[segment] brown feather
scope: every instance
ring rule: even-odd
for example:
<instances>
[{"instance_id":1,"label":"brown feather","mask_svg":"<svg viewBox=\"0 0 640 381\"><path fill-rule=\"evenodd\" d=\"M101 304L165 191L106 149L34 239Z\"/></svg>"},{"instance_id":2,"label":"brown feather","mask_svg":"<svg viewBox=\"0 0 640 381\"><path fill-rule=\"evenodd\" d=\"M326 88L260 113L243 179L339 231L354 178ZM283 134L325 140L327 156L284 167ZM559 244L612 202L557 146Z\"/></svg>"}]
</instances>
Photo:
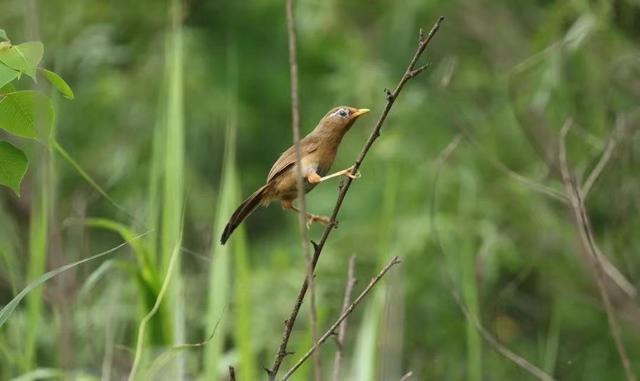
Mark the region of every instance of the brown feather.
<instances>
[{"instance_id":1,"label":"brown feather","mask_svg":"<svg viewBox=\"0 0 640 381\"><path fill-rule=\"evenodd\" d=\"M281 155L272 167L267 177L267 183L269 182L295 164L296 160L296 154L295 145L290 147L285 151ZM310 133L304 138L300 140L301 154L303 157L317 150L320 145L320 139Z\"/></svg>"},{"instance_id":2,"label":"brown feather","mask_svg":"<svg viewBox=\"0 0 640 381\"><path fill-rule=\"evenodd\" d=\"M261 187L244 201L241 204L232 215L223 232L220 242L224 245L229 237L245 218L251 214L260 204L263 200L263 197L268 189L268 184Z\"/></svg>"},{"instance_id":3,"label":"brown feather","mask_svg":"<svg viewBox=\"0 0 640 381\"><path fill-rule=\"evenodd\" d=\"M338 147L343 137L358 117L369 110L363 109L357 109L345 106L340 106L329 111L312 131L300 141L303 176L314 174L318 176L324 176L329 170L335 159ZM284 203L289 203L298 197L296 171L292 170L296 163L296 151L295 146L291 146L280 155L268 174L266 184L255 192L241 204L231 217L221 237L221 243L224 244L232 233L242 221L256 209L258 205L267 205L272 201L278 199ZM304 193L309 192L317 185L309 182L305 177ZM343 109L350 111L344 115L335 114Z\"/></svg>"}]
</instances>

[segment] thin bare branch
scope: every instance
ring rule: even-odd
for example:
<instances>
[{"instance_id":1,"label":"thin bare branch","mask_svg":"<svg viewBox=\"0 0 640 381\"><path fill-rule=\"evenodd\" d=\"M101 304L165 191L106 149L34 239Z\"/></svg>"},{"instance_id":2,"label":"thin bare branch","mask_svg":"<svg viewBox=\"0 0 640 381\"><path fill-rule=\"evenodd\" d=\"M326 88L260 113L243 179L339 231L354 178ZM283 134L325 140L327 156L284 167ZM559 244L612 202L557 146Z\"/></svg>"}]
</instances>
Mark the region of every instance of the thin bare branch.
<instances>
[{"instance_id":1,"label":"thin bare branch","mask_svg":"<svg viewBox=\"0 0 640 381\"><path fill-rule=\"evenodd\" d=\"M393 266L400 263L400 260L398 256L394 256L380 272L379 274L372 278L368 285L349 306L345 309L337 320L333 324L307 352L302 357L292 368L288 370L282 378L281 381L287 381L292 375L312 354L316 352L319 347L331 336L335 334L336 330L339 326L355 309L373 288L384 276L389 270Z\"/></svg>"},{"instance_id":2,"label":"thin bare branch","mask_svg":"<svg viewBox=\"0 0 640 381\"><path fill-rule=\"evenodd\" d=\"M306 265L307 281L310 286L310 324L314 341L318 339L317 316L315 294L315 285L309 243L308 230L305 225L306 208L304 186L301 162L302 158L300 143L301 136L300 131L298 76L297 51L297 36L295 26L295 20L293 6L293 0L287 0L286 7L289 58L291 90L292 131L296 154L296 168L297 194L300 206L301 213L298 213L299 223L299 232ZM314 373L316 381L321 381L321 371L320 356L314 356ZM286 356L286 347L284 351L278 354L278 356Z\"/></svg>"},{"instance_id":3,"label":"thin bare branch","mask_svg":"<svg viewBox=\"0 0 640 381\"><path fill-rule=\"evenodd\" d=\"M340 381L341 362L347 326L347 318L339 326L336 341L337 348L334 359L333 378L334 381ZM350 303L352 292L357 281L355 277L355 255L352 255L349 259L347 280L343 299L342 314L346 311Z\"/></svg>"},{"instance_id":4,"label":"thin bare branch","mask_svg":"<svg viewBox=\"0 0 640 381\"><path fill-rule=\"evenodd\" d=\"M603 265L592 230L590 220L587 214L584 202L584 196L575 179L570 172L567 160L565 139L568 132L573 122L569 119L565 123L561 130L558 151L560 168L562 179L571 202L570 203L574 221L579 231L580 239L590 255L591 259L590 262L596 274L596 284L603 302L607 316L611 334L625 371L627 381L635 381L636 377L631 367L630 361L621 338L621 329L616 316L608 293L605 284L605 273Z\"/></svg>"},{"instance_id":5,"label":"thin bare branch","mask_svg":"<svg viewBox=\"0 0 640 381\"><path fill-rule=\"evenodd\" d=\"M488 331L484 328L476 317L472 314L456 292L452 291L453 297L463 312L466 319L472 322L483 337L496 351L513 362L526 371L540 380L547 381L553 381L554 378L522 357L512 351L502 344Z\"/></svg>"},{"instance_id":6,"label":"thin bare branch","mask_svg":"<svg viewBox=\"0 0 640 381\"><path fill-rule=\"evenodd\" d=\"M235 370L233 366L230 366L228 367L229 371L229 381L236 381Z\"/></svg>"},{"instance_id":7,"label":"thin bare branch","mask_svg":"<svg viewBox=\"0 0 640 381\"><path fill-rule=\"evenodd\" d=\"M590 174L585 182L582 187L582 193L585 200L588 196L589 192L601 174L608 163L611 157L611 155L616 145L616 136L617 132L621 129L621 125L625 123L620 116L617 121L617 125L612 134L609 138L601 156L600 159Z\"/></svg>"},{"instance_id":8,"label":"thin bare branch","mask_svg":"<svg viewBox=\"0 0 640 381\"><path fill-rule=\"evenodd\" d=\"M418 75L423 71L429 67L430 67L430 64L426 64L418 68L414 69L407 73L407 75L410 77L408 78L412 78Z\"/></svg>"},{"instance_id":9,"label":"thin bare branch","mask_svg":"<svg viewBox=\"0 0 640 381\"><path fill-rule=\"evenodd\" d=\"M611 157L611 155L616 144L615 140L610 139L607 144L599 161L596 166L590 174L583 186L582 192L586 198L589 192L596 181L601 174Z\"/></svg>"},{"instance_id":10,"label":"thin bare branch","mask_svg":"<svg viewBox=\"0 0 640 381\"><path fill-rule=\"evenodd\" d=\"M481 146L469 130L462 126L458 126L459 130L461 130L467 140L471 144L483 153L485 158L499 170L511 178L524 184L534 191L540 192L564 203L568 203L569 201L567 196L563 193L545 185L530 179L514 171L497 158L493 157L482 145Z\"/></svg>"},{"instance_id":11,"label":"thin bare branch","mask_svg":"<svg viewBox=\"0 0 640 381\"><path fill-rule=\"evenodd\" d=\"M487 331L482 326L479 322L468 310L456 291L456 284L450 270L445 266L445 272L447 281L450 285L453 297L463 312L466 319L472 321L483 337L496 351L523 369L539 379L547 381L554 379L522 357L516 354L501 344ZM437 209L437 187L440 173L446 162L451 156L461 141L462 135L458 134L452 140L440 153L436 161L436 166L432 186L429 215L430 224L433 226L433 233L434 239L439 247L439 251L442 256L446 257L444 247L440 238L438 228L435 217L435 213Z\"/></svg>"},{"instance_id":12,"label":"thin bare branch","mask_svg":"<svg viewBox=\"0 0 640 381\"><path fill-rule=\"evenodd\" d=\"M381 129L394 103L407 81L414 77L408 75L415 67L418 60L422 55L436 33L439 29L445 17L440 17L434 25L429 33L426 37L421 33L417 49L404 74L393 92L388 91L386 96L387 102L384 109L368 139L357 158L354 167L354 172L357 172L371 147L380 134ZM307 276L300 290L289 317L286 322L278 352L271 368L268 372L272 381L275 377L287 352L286 348L301 305L304 300L309 284ZM351 178L347 178L340 190L338 197L331 216L331 223L325 229L319 243L314 244L314 253L311 266L314 270L324 247L324 246L336 223L337 216L348 191L353 180Z\"/></svg>"}]
</instances>

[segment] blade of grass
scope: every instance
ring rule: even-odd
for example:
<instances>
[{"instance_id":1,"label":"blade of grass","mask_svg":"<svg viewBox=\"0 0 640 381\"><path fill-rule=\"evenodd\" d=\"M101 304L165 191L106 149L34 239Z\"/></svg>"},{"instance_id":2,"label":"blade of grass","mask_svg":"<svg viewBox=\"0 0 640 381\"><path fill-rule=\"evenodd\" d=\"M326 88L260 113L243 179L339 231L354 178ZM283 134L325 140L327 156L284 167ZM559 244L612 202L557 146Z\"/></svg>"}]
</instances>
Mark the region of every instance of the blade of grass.
<instances>
[{"instance_id":1,"label":"blade of grass","mask_svg":"<svg viewBox=\"0 0 640 381\"><path fill-rule=\"evenodd\" d=\"M136 277L144 309L141 313L146 313L153 305L160 289L162 276L156 266L150 251L147 248L149 241L134 241L131 239L137 235L131 228L112 220L101 218L89 218L84 221L88 226L112 231L118 234L125 240L130 243L139 265L131 267L131 274ZM150 345L168 345L172 342L170 334L172 330L170 323L172 319L167 305L162 305L158 313L150 323L149 336L148 337Z\"/></svg>"},{"instance_id":2,"label":"blade of grass","mask_svg":"<svg viewBox=\"0 0 640 381\"><path fill-rule=\"evenodd\" d=\"M384 302L379 305L380 324L378 341L373 349L378 351L375 362L377 378L388 379L393 380L401 377L400 368L401 339L403 335L404 323L404 295L399 291L402 267L388 276L384 286L374 292L381 293L380 297ZM397 167L397 163L391 161L387 164L386 177L383 198L383 206L380 218L379 237L381 237L379 245L380 249L378 253L378 265L383 266L387 263L389 254L396 255L404 255L405 253L394 248L395 227L398 220L398 192L399 184L402 184L402 179Z\"/></svg>"},{"instance_id":3,"label":"blade of grass","mask_svg":"<svg viewBox=\"0 0 640 381\"><path fill-rule=\"evenodd\" d=\"M209 299L207 315L208 326L213 326L221 313L229 304L230 284L229 274L231 269L230 254L231 246L235 246L237 235L232 240L231 245L220 245L218 240L214 240L211 252L212 261L210 267L209 290ZM219 205L213 231L213 237L218 237L225 226L227 217L233 212L232 208L238 203L239 188L235 166L235 120L234 112L230 111L227 122L225 148L222 181L217 205ZM218 371L223 368L219 364L221 359L223 346L227 331L227 325L224 320L220 322L219 333L207 347L205 357L206 379L217 379L221 376Z\"/></svg>"},{"instance_id":4,"label":"blade of grass","mask_svg":"<svg viewBox=\"0 0 640 381\"><path fill-rule=\"evenodd\" d=\"M140 367L142 355L144 350L144 340L146 327L148 323L158 310L169 287L173 272L176 271L180 250L180 246L181 242L180 237L172 252L166 273L160 291L153 307L141 321L138 327L137 341L134 359L128 379L130 381L136 380L138 369Z\"/></svg>"},{"instance_id":5,"label":"blade of grass","mask_svg":"<svg viewBox=\"0 0 640 381\"><path fill-rule=\"evenodd\" d=\"M234 337L234 341L239 353L239 366L237 370L239 378L245 380L257 380L256 367L257 361L255 357L254 342L252 326L253 309L252 306L252 274L248 258L248 242L244 226L241 226L236 234L237 236L233 246L233 254L235 261L235 278L234 282L235 296L235 304L236 308L233 312L235 324Z\"/></svg>"},{"instance_id":6,"label":"blade of grass","mask_svg":"<svg viewBox=\"0 0 640 381\"><path fill-rule=\"evenodd\" d=\"M376 354L375 352L379 329L381 322L381 316L378 312L384 307L384 291L376 290L377 291L365 309L362 322L360 324L358 331L354 353L351 380L374 380L376 368Z\"/></svg>"},{"instance_id":7,"label":"blade of grass","mask_svg":"<svg viewBox=\"0 0 640 381\"><path fill-rule=\"evenodd\" d=\"M215 336L218 328L218 324L216 324L208 338L201 342L195 343L179 344L181 345L174 346L164 352L159 356L154 359L143 375L142 380L157 380L156 374L168 363L175 358L177 353L184 350L191 349L198 349L206 346ZM218 323L222 320L223 316L218 319Z\"/></svg>"},{"instance_id":8,"label":"blade of grass","mask_svg":"<svg viewBox=\"0 0 640 381\"><path fill-rule=\"evenodd\" d=\"M238 195L240 191L238 176L235 163L236 132L238 113L237 109L238 93L238 70L237 49L234 40L229 38L227 53L226 67L229 93L227 97L225 129L225 145L223 159L222 179L217 202L216 216L213 228L213 237L219 237L225 226L228 216L233 213L233 207L239 203ZM231 240L229 245L220 245L217 239L214 239L211 249L211 261L209 273L209 295L207 317L207 326L211 327L215 324L219 324L218 334L206 348L205 357L205 378L209 380L219 379L222 375L218 370L227 368L228 364L220 364L224 342L228 331L225 319L218 323L219 315L229 306L231 261L229 257L232 249L236 250L236 243L241 239L237 233ZM238 337L242 346L246 349L245 337Z\"/></svg>"},{"instance_id":9,"label":"blade of grass","mask_svg":"<svg viewBox=\"0 0 640 381\"><path fill-rule=\"evenodd\" d=\"M16 227L9 222L8 216L4 215L2 210L0 212L0 220L3 221L3 234L0 238L0 270L0 277L4 277L9 284L10 290L13 294L18 293L17 288L20 283L21 285L21 270L19 265L21 257L17 248L18 246L14 239L18 237L18 231Z\"/></svg>"},{"instance_id":10,"label":"blade of grass","mask_svg":"<svg viewBox=\"0 0 640 381\"><path fill-rule=\"evenodd\" d=\"M372 380L376 378L378 373L384 371L384 360L378 350L378 343L382 338L382 333L384 325L385 296L388 291L387 285L380 285L375 291L371 302L366 308L365 317L358 333L354 358L353 380ZM391 162L390 163L386 166L382 207L379 220L378 235L379 239L378 244L380 248L378 261L383 266L388 260L387 256L390 251L397 197L397 192L399 180L399 174Z\"/></svg>"},{"instance_id":11,"label":"blade of grass","mask_svg":"<svg viewBox=\"0 0 640 381\"><path fill-rule=\"evenodd\" d=\"M27 281L36 282L45 276L48 247L49 222L51 206L50 198L53 193L53 157L46 148L38 144L34 144L35 163L39 164L34 176L34 182L30 215L31 217L29 228L29 258L27 270ZM4 324L22 298L27 295L27 324L24 339L24 353L22 364L23 370L28 371L36 367L36 356L37 344L42 318L42 289L38 288L32 293L26 292L20 293L0 311L0 327ZM25 15L27 34L34 40L38 40L38 20L37 3L32 0L25 3ZM45 115L52 111L36 108L32 110L37 131L42 131L44 126L50 123L55 125L55 116L51 117L53 121L45 122ZM55 136L55 126L53 126L50 133ZM36 84L33 89L38 89Z\"/></svg>"},{"instance_id":12,"label":"blade of grass","mask_svg":"<svg viewBox=\"0 0 640 381\"><path fill-rule=\"evenodd\" d=\"M36 281L41 278L46 269L49 201L47 182L47 174L46 163L43 159L40 163L45 164L38 172L40 182L41 186L34 188L38 190L38 194L34 199L31 208L31 219L29 229L29 258L27 274L27 279ZM24 371L32 369L35 364L36 341L39 334L39 329L42 311L42 289L37 289L27 297L27 328L25 332L24 347L24 355L22 365ZM8 317L3 313L7 307L10 307L11 301L0 313L0 326L2 326ZM6 311L14 312L12 309Z\"/></svg>"},{"instance_id":13,"label":"blade of grass","mask_svg":"<svg viewBox=\"0 0 640 381\"><path fill-rule=\"evenodd\" d=\"M559 301L555 300L552 305L551 318L549 326L549 330L545 344L543 362L543 370L550 375L554 375L556 366L558 354L561 319L561 306Z\"/></svg>"},{"instance_id":14,"label":"blade of grass","mask_svg":"<svg viewBox=\"0 0 640 381\"><path fill-rule=\"evenodd\" d=\"M103 218L89 218L84 221L90 227L99 228L109 230L117 233L125 240L129 242L137 259L142 278L151 285L158 288L160 284L159 277L150 254L146 248L144 241L134 241L133 238L137 235L133 230L122 224L115 221Z\"/></svg>"},{"instance_id":15,"label":"blade of grass","mask_svg":"<svg viewBox=\"0 0 640 381\"><path fill-rule=\"evenodd\" d=\"M459 263L461 288L465 304L469 310L470 314L474 316L479 316L478 293L477 285L475 277L475 257L473 236L468 236L459 241L459 245L460 259ZM482 340L478 331L473 322L467 320L466 325L467 357L467 379L473 381L480 381L482 378ZM466 220L466 216L472 216L476 203L476 182L471 173L467 172L462 172L460 176L461 188L462 194L460 198L459 213L461 219Z\"/></svg>"},{"instance_id":16,"label":"blade of grass","mask_svg":"<svg viewBox=\"0 0 640 381\"><path fill-rule=\"evenodd\" d=\"M182 8L180 0L170 0L169 16L170 27L166 36L166 78L167 94L162 117L166 122L164 126L164 156L158 159L162 159L163 177L162 188L163 192L161 208L162 224L160 228L160 264L166 280L172 267L175 266L175 278L169 291L165 303L170 315L170 322L165 323L164 337L172 338L170 344L175 345L185 343L185 330L183 300L183 282L181 276L181 264L180 257L175 254L176 248L180 246L182 231L182 218L184 199L184 147L183 60L184 60L182 22ZM184 373L185 362L183 354L179 354L176 363L176 367L170 373L173 380L181 380ZM140 340L139 349L144 344Z\"/></svg>"},{"instance_id":17,"label":"blade of grass","mask_svg":"<svg viewBox=\"0 0 640 381\"><path fill-rule=\"evenodd\" d=\"M108 255L129 244L128 242L124 242L115 247L90 257L65 265L45 273L40 276L22 290L8 303L0 310L0 328L4 325L21 301L35 289L50 279L62 273L87 262L95 260ZM133 238L136 240L144 236L149 233L143 233Z\"/></svg>"}]
</instances>

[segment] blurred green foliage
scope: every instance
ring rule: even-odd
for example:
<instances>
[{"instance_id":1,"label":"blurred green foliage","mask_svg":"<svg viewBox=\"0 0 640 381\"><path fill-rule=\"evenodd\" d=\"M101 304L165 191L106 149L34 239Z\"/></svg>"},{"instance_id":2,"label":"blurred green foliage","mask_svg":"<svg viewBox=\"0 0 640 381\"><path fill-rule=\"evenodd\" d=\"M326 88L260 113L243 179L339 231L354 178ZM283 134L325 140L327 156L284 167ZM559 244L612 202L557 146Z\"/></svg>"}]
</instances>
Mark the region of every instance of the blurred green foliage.
<instances>
[{"instance_id":1,"label":"blurred green foliage","mask_svg":"<svg viewBox=\"0 0 640 381\"><path fill-rule=\"evenodd\" d=\"M50 133L55 116L51 99L37 91L18 91L12 82L27 74L36 83L38 78L44 78L67 98L73 99L73 92L63 79L55 72L39 67L44 53L43 44L39 41L31 41L18 44L12 44L5 30L0 29L0 128L6 131L11 136L33 139L38 139L45 145L49 143ZM7 141L0 140L0 185L9 186L19 197L22 180L27 170L29 161L27 155L19 148ZM40 73L39 77L35 73Z\"/></svg>"},{"instance_id":2,"label":"blurred green foliage","mask_svg":"<svg viewBox=\"0 0 640 381\"><path fill-rule=\"evenodd\" d=\"M317 297L322 331L339 315L349 255L356 254L357 293L390 257L398 254L403 260L350 318L343 363L345 380L397 380L410 369L418 380L495 380L534 379L483 339L456 302L457 297L502 344L560 380L619 380L624 374L586 256L570 214L557 166L558 132L568 117L576 122L568 137L569 163L579 182L584 184L613 138L610 158L585 200L599 248L633 287L640 278L640 217L640 135L637 128L640 117L640 6L636 0L588 1L300 0L296 2L302 127L309 132L329 108L342 103L373 110L347 134L334 168L350 166L385 102L383 88L395 86L415 48L419 27L428 29L440 14L447 19L425 55L432 66L404 88L347 198L317 270ZM275 354L283 326L304 276L305 262L300 247L296 217L274 205L253 214L223 250L218 244L220 230L236 203L261 185L274 159L291 144L289 78L284 1L187 1L177 10L178 1L8 1L2 3L0 26L15 41L43 41L46 51L43 63L66 79L76 96L73 102L55 100L54 151L32 142L15 143L33 158L19 198L8 189L0 189L0 305L5 305L48 270L86 258L127 241L130 245L111 256L68 269L29 297L0 328L0 380L21 376L91 380L127 378L134 358L140 322L157 301L176 245L182 248L167 290L141 341L139 379L227 379L227 366L235 365L239 380L262 379ZM609 282L625 345L635 371L640 374L640 311L637 300ZM338 181L321 185L306 197L308 210L328 215L336 199ZM285 368L310 346L309 318L301 315L295 327ZM335 347L328 341L321 351L328 375ZM33 85L22 77L15 86L26 91ZM312 373L303 368L296 379L310 379ZM316 240L322 227L313 226L309 235Z\"/></svg>"}]
</instances>

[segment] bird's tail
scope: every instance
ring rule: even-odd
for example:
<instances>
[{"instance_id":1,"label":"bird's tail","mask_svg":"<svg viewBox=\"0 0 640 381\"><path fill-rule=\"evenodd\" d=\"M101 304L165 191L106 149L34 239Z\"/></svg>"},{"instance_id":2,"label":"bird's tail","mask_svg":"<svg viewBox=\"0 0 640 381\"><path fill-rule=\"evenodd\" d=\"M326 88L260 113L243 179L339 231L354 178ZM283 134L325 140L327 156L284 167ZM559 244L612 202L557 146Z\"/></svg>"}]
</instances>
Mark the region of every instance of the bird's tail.
<instances>
[{"instance_id":1,"label":"bird's tail","mask_svg":"<svg viewBox=\"0 0 640 381\"><path fill-rule=\"evenodd\" d=\"M224 245L233 232L242 222L248 216L260 205L267 189L267 185L264 185L255 192L244 201L240 205L232 215L223 232L220 242Z\"/></svg>"}]
</instances>

